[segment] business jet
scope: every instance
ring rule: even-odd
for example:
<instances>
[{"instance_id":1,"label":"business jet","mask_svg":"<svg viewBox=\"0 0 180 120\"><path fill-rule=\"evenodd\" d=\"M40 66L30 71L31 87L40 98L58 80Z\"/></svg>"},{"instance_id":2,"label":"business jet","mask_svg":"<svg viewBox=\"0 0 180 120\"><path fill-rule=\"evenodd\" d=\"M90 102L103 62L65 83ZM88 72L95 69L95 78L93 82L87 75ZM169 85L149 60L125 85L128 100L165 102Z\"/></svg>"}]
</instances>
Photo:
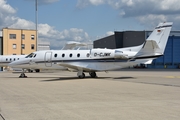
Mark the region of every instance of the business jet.
<instances>
[{"instance_id":1,"label":"business jet","mask_svg":"<svg viewBox=\"0 0 180 120\"><path fill-rule=\"evenodd\" d=\"M19 60L26 57L28 55L0 55L0 67L4 67L7 68L9 63L13 62L14 61ZM30 71L28 72L33 72L33 69L25 69L24 70ZM35 72L39 72L41 70L37 69L35 69L34 68ZM17 69L18 68L13 68L16 69L17 71ZM18 69L19 70L20 70L22 69Z\"/></svg>"},{"instance_id":2,"label":"business jet","mask_svg":"<svg viewBox=\"0 0 180 120\"><path fill-rule=\"evenodd\" d=\"M89 72L89 75L93 78L97 77L96 72L103 71L107 71L119 69L131 66L142 63L145 64L151 64L153 59L157 58L164 55L164 52L173 22L165 22L165 23L161 23L155 28L151 34L145 41L142 45L137 46L133 47L120 48L116 49L101 49L79 50L57 50L37 51L32 53L27 56L23 59L15 61L9 64L9 66L18 68L35 69L39 68L42 69L49 69L70 70L77 71L77 76L80 78L85 78L85 76L84 72ZM20 76L21 77L27 77L24 73L23 71Z\"/></svg>"},{"instance_id":3,"label":"business jet","mask_svg":"<svg viewBox=\"0 0 180 120\"><path fill-rule=\"evenodd\" d=\"M9 63L13 61L18 60L21 58L26 58L24 57L28 55L0 55L0 65L1 67L5 67L8 66Z\"/></svg>"}]
</instances>

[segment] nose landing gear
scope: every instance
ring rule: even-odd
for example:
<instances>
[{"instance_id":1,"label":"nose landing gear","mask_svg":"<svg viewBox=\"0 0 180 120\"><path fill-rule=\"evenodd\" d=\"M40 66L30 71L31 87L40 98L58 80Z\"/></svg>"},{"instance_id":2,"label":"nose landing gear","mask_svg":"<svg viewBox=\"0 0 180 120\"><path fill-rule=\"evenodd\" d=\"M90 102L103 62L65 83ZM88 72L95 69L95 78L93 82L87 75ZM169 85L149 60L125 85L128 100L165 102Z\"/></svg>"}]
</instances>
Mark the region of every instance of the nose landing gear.
<instances>
[{"instance_id":1,"label":"nose landing gear","mask_svg":"<svg viewBox=\"0 0 180 120\"><path fill-rule=\"evenodd\" d=\"M27 77L24 72L26 71L23 69L21 74L20 74L19 78L27 78Z\"/></svg>"}]
</instances>

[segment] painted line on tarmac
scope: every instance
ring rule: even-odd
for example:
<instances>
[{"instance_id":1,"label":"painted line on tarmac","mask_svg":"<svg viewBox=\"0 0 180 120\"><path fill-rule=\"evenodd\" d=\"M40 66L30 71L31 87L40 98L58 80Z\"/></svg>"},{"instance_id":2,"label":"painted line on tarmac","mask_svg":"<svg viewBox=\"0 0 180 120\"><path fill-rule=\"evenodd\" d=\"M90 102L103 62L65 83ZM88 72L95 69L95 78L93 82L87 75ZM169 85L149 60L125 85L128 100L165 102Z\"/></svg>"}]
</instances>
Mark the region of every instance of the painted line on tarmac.
<instances>
[{"instance_id":1,"label":"painted line on tarmac","mask_svg":"<svg viewBox=\"0 0 180 120\"><path fill-rule=\"evenodd\" d=\"M165 78L180 78L180 76L165 76Z\"/></svg>"}]
</instances>

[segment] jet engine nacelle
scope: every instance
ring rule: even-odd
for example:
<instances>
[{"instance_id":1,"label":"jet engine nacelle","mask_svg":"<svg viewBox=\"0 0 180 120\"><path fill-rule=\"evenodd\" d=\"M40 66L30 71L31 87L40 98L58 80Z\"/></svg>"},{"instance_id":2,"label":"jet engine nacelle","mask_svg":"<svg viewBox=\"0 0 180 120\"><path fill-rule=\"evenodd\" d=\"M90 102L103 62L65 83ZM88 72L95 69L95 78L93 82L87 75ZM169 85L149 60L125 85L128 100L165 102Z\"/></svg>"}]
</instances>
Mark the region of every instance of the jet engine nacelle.
<instances>
[{"instance_id":1,"label":"jet engine nacelle","mask_svg":"<svg viewBox=\"0 0 180 120\"><path fill-rule=\"evenodd\" d=\"M115 50L115 51L114 55L115 59L128 59L129 58L127 54L125 54L121 51Z\"/></svg>"},{"instance_id":2,"label":"jet engine nacelle","mask_svg":"<svg viewBox=\"0 0 180 120\"><path fill-rule=\"evenodd\" d=\"M107 49L92 49L90 53L91 53L91 57L98 58L104 57L105 58L109 58L115 56L113 55L114 51L115 50Z\"/></svg>"}]
</instances>

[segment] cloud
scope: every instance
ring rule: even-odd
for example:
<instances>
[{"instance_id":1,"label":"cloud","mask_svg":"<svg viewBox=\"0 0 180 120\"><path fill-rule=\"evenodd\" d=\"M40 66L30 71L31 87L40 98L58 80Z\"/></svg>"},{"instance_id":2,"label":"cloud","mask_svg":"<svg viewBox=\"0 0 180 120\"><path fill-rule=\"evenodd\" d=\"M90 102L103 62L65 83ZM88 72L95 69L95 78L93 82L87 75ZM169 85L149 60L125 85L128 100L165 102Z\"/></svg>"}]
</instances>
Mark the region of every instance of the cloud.
<instances>
[{"instance_id":1,"label":"cloud","mask_svg":"<svg viewBox=\"0 0 180 120\"><path fill-rule=\"evenodd\" d=\"M72 41L85 42L89 40L89 38L88 33L87 33L82 29L75 28L71 28L67 30L59 31L55 29L56 28L47 24L38 24L38 36L40 41L46 41L50 42L52 50L53 49L60 49L64 46L67 41ZM4 28L5 27L23 29L35 29L35 23L31 21L29 21L25 19L20 18L16 16L16 10L9 5L7 4L5 0L0 0L0 29ZM42 2L46 3L56 1L58 0L41 0Z\"/></svg>"},{"instance_id":2,"label":"cloud","mask_svg":"<svg viewBox=\"0 0 180 120\"><path fill-rule=\"evenodd\" d=\"M55 27L50 26L47 24L39 24L38 28L39 30L39 34L40 40L42 40L49 41L51 45L51 48L54 49L59 49L63 47L67 41L71 41L86 42L89 40L89 36L88 33L86 33L83 29L73 28L68 29L68 30L66 29L62 31L58 31L53 28Z\"/></svg>"},{"instance_id":3,"label":"cloud","mask_svg":"<svg viewBox=\"0 0 180 120\"><path fill-rule=\"evenodd\" d=\"M103 4L105 1L106 0L78 0L77 5L77 7L82 8L83 8L89 5L97 5L95 6Z\"/></svg>"},{"instance_id":4,"label":"cloud","mask_svg":"<svg viewBox=\"0 0 180 120\"><path fill-rule=\"evenodd\" d=\"M122 15L127 17L132 16L138 16L145 15L150 13L151 14L164 14L162 13L171 14L179 14L180 10L180 5L178 4L179 0L165 0L161 1L153 0L78 0L77 5L79 7L91 5L98 5L107 4L114 8L115 9L117 9L126 14Z\"/></svg>"},{"instance_id":5,"label":"cloud","mask_svg":"<svg viewBox=\"0 0 180 120\"><path fill-rule=\"evenodd\" d=\"M59 49L63 47L67 41L71 41L86 42L89 40L89 35L83 29L73 28L62 30L64 31L59 31L54 28L54 27L47 24L38 24L38 37L40 41L45 41L50 42L52 50L53 49ZM24 20L26 19L15 18L14 22L16 22L8 27L10 27L10 28L33 29L35 28L35 23L34 23L30 21Z\"/></svg>"},{"instance_id":6,"label":"cloud","mask_svg":"<svg viewBox=\"0 0 180 120\"><path fill-rule=\"evenodd\" d=\"M17 11L8 4L7 3L5 0L0 0L0 12L1 10L0 15L0 28L4 27L2 26L6 26L9 24L7 23L12 23L11 19L13 19L15 18L11 16L14 15L16 12Z\"/></svg>"},{"instance_id":7,"label":"cloud","mask_svg":"<svg viewBox=\"0 0 180 120\"><path fill-rule=\"evenodd\" d=\"M145 26L147 25L147 26L151 26L155 24L157 25L159 22L170 21L177 23L179 22L179 17L176 17L180 15L180 7L179 0L159 0L161 1L155 0L78 0L77 5L77 7L83 8L84 7L92 5L99 5L106 4L119 11L119 13L120 17L125 18L134 18L138 20L139 20L139 22ZM180 25L176 24L179 26L176 26L177 30L180 26ZM148 23L148 25L146 24ZM149 25L150 24L152 25Z\"/></svg>"},{"instance_id":8,"label":"cloud","mask_svg":"<svg viewBox=\"0 0 180 120\"><path fill-rule=\"evenodd\" d=\"M114 35L114 32L112 31L108 31L106 34L107 36Z\"/></svg>"},{"instance_id":9,"label":"cloud","mask_svg":"<svg viewBox=\"0 0 180 120\"><path fill-rule=\"evenodd\" d=\"M7 3L5 0L0 0L0 7L1 15L4 15L1 13L11 14L13 14L17 11L8 4Z\"/></svg>"}]
</instances>

